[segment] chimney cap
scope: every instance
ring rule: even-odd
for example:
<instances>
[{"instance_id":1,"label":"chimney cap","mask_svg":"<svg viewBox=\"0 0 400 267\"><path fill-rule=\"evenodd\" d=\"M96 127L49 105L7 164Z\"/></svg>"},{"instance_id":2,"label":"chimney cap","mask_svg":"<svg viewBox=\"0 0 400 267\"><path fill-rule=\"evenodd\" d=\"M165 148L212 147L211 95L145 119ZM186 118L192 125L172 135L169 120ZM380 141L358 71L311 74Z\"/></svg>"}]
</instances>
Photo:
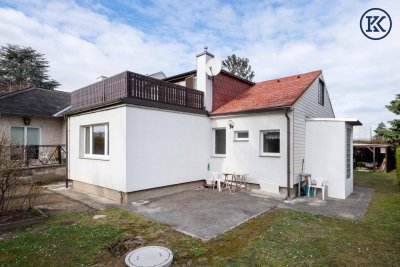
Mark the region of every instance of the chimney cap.
<instances>
[{"instance_id":1,"label":"chimney cap","mask_svg":"<svg viewBox=\"0 0 400 267\"><path fill-rule=\"evenodd\" d=\"M208 55L213 58L215 58L213 57L215 56L207 51L208 47L206 46L203 47L204 51L196 56L197 57L203 56L204 55Z\"/></svg>"}]
</instances>

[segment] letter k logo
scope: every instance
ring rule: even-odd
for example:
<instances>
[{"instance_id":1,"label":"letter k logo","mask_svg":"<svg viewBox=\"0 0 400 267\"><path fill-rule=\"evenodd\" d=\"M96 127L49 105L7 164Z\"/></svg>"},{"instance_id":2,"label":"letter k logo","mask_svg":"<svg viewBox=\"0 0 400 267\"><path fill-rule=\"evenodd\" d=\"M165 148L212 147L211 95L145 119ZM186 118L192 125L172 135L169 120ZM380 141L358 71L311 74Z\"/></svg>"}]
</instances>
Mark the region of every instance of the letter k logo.
<instances>
[{"instance_id":1,"label":"letter k logo","mask_svg":"<svg viewBox=\"0 0 400 267\"><path fill-rule=\"evenodd\" d=\"M386 32L386 30L382 27L380 23L387 17L385 16L366 16L368 23L368 27L366 31L367 32L372 32L371 27L372 25L373 29L373 32ZM377 28L378 26L379 28L379 29Z\"/></svg>"}]
</instances>

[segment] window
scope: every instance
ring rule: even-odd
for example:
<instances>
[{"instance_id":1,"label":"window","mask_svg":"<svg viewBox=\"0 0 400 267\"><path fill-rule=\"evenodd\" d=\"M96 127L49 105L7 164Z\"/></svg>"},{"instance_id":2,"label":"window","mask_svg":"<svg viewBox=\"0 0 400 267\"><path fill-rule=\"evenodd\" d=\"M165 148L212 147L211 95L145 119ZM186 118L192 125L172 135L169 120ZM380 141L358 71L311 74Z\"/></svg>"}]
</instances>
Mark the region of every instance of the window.
<instances>
[{"instance_id":1,"label":"window","mask_svg":"<svg viewBox=\"0 0 400 267\"><path fill-rule=\"evenodd\" d=\"M222 129L214 129L215 142L214 147L214 154L217 155L225 155L226 153L226 129L224 128Z\"/></svg>"},{"instance_id":2,"label":"window","mask_svg":"<svg viewBox=\"0 0 400 267\"><path fill-rule=\"evenodd\" d=\"M351 157L352 143L351 145L352 137L352 129L350 128L346 128L346 177L347 179L351 178Z\"/></svg>"},{"instance_id":3,"label":"window","mask_svg":"<svg viewBox=\"0 0 400 267\"><path fill-rule=\"evenodd\" d=\"M261 153L259 153L263 156L270 156L268 155L274 156L279 155L280 151L280 131L278 130L270 130L266 131L261 131Z\"/></svg>"},{"instance_id":4,"label":"window","mask_svg":"<svg viewBox=\"0 0 400 267\"><path fill-rule=\"evenodd\" d=\"M86 126L84 128L84 152L85 156L104 156L109 155L108 129L108 124L102 124L98 125Z\"/></svg>"},{"instance_id":5,"label":"window","mask_svg":"<svg viewBox=\"0 0 400 267\"><path fill-rule=\"evenodd\" d=\"M40 145L40 128L26 127L12 126L11 129L11 141L13 145L18 146L36 146Z\"/></svg>"},{"instance_id":6,"label":"window","mask_svg":"<svg viewBox=\"0 0 400 267\"><path fill-rule=\"evenodd\" d=\"M318 97L318 103L322 105L323 107L324 105L324 99L325 87L325 83L321 80L319 80Z\"/></svg>"},{"instance_id":7,"label":"window","mask_svg":"<svg viewBox=\"0 0 400 267\"><path fill-rule=\"evenodd\" d=\"M249 132L247 131L235 131L234 134L234 140L237 141L248 141L249 139Z\"/></svg>"},{"instance_id":8,"label":"window","mask_svg":"<svg viewBox=\"0 0 400 267\"><path fill-rule=\"evenodd\" d=\"M14 159L19 159L23 158L28 159L38 159L39 154L40 136L40 128L29 127L21 126L12 126L10 130L11 136L12 151L11 152L11 159L16 160ZM25 150L24 146L30 146Z\"/></svg>"}]
</instances>

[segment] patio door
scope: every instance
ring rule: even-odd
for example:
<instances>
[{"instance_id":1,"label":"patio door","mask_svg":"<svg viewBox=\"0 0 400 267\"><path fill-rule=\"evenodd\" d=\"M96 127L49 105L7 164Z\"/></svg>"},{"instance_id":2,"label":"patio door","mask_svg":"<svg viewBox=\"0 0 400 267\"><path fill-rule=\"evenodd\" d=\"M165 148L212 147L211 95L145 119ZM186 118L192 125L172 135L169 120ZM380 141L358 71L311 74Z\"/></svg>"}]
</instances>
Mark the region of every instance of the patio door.
<instances>
[{"instance_id":1,"label":"patio door","mask_svg":"<svg viewBox=\"0 0 400 267\"><path fill-rule=\"evenodd\" d=\"M11 126L11 139L12 145L15 149L12 157L16 158L33 159L37 159L39 155L40 135L40 128L29 127ZM26 146L26 151L22 152Z\"/></svg>"}]
</instances>

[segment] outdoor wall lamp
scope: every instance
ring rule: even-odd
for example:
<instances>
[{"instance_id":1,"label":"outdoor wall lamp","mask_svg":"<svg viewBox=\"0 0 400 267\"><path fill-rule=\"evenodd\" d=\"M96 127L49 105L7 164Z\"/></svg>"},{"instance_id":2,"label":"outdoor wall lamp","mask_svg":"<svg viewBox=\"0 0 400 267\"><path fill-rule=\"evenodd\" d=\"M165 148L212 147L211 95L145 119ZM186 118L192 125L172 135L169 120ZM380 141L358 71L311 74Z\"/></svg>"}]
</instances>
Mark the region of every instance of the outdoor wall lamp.
<instances>
[{"instance_id":1,"label":"outdoor wall lamp","mask_svg":"<svg viewBox=\"0 0 400 267\"><path fill-rule=\"evenodd\" d=\"M30 126L31 118L27 117L23 117L24 124L28 126L29 124Z\"/></svg>"},{"instance_id":2,"label":"outdoor wall lamp","mask_svg":"<svg viewBox=\"0 0 400 267\"><path fill-rule=\"evenodd\" d=\"M229 119L228 124L231 130L232 129L233 129L235 125L235 124L231 119L230 121Z\"/></svg>"}]
</instances>

